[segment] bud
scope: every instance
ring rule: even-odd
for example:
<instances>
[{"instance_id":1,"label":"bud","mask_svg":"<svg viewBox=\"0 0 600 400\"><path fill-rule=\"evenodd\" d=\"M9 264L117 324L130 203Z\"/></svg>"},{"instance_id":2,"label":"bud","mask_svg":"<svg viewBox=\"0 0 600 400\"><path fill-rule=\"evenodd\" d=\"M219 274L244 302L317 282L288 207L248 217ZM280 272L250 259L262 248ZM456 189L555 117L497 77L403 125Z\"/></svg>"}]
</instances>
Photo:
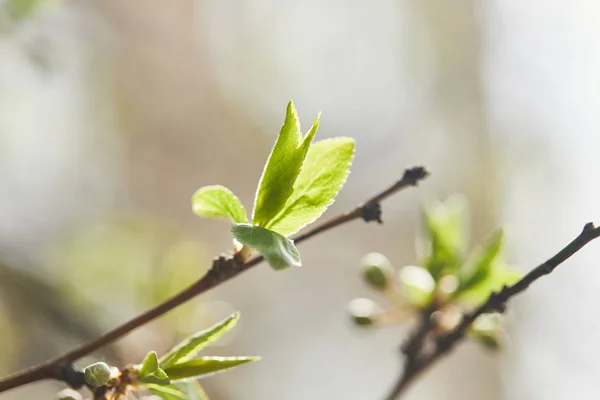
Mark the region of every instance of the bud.
<instances>
[{"instance_id":1,"label":"bud","mask_svg":"<svg viewBox=\"0 0 600 400\"><path fill-rule=\"evenodd\" d=\"M369 299L363 298L359 298L351 301L348 307L349 313L354 323L359 326L369 326L373 325L376 321L377 316L381 313L381 309L379 305L373 301Z\"/></svg>"},{"instance_id":2,"label":"bud","mask_svg":"<svg viewBox=\"0 0 600 400\"><path fill-rule=\"evenodd\" d=\"M57 393L56 400L83 400L83 396L78 392L72 389L65 389Z\"/></svg>"},{"instance_id":3,"label":"bud","mask_svg":"<svg viewBox=\"0 0 600 400\"><path fill-rule=\"evenodd\" d=\"M501 346L499 338L494 336L489 336L485 335L487 336L476 336L476 340L482 345L489 350L495 351L500 349Z\"/></svg>"},{"instance_id":4,"label":"bud","mask_svg":"<svg viewBox=\"0 0 600 400\"><path fill-rule=\"evenodd\" d=\"M421 307L425 307L431 300L436 284L430 273L424 268L417 266L406 266L401 268L398 274L398 279L401 285L402 291L411 304Z\"/></svg>"},{"instance_id":5,"label":"bud","mask_svg":"<svg viewBox=\"0 0 600 400\"><path fill-rule=\"evenodd\" d=\"M486 348L490 350L497 350L500 348L502 340L503 332L501 325L501 315L497 313L493 313L491 314L484 314L478 317L473 323L469 330L470 336Z\"/></svg>"},{"instance_id":6,"label":"bud","mask_svg":"<svg viewBox=\"0 0 600 400\"><path fill-rule=\"evenodd\" d=\"M98 362L88 366L84 370L84 379L86 383L94 387L100 387L105 385L111 378L111 369L106 363L102 362Z\"/></svg>"},{"instance_id":7,"label":"bud","mask_svg":"<svg viewBox=\"0 0 600 400\"><path fill-rule=\"evenodd\" d=\"M379 253L370 253L365 255L361 261L362 269L362 276L366 283L376 290L383 291L389 286L390 278L394 276L394 271L389 260L383 255Z\"/></svg>"}]
</instances>

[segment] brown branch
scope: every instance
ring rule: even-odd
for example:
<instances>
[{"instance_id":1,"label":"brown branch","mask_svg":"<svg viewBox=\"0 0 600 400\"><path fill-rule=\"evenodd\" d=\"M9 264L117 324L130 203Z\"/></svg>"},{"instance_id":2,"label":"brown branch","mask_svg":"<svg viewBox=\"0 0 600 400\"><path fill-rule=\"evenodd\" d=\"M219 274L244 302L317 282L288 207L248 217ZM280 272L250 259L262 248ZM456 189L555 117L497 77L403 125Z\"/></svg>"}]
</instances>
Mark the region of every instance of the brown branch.
<instances>
[{"instance_id":1,"label":"brown branch","mask_svg":"<svg viewBox=\"0 0 600 400\"><path fill-rule=\"evenodd\" d=\"M71 363L126 335L132 331L164 314L196 296L200 295L238 275L263 261L262 257L256 257L244 263L235 256L228 254L215 258L208 273L195 283L164 302L116 328L56 358L17 373L0 380L0 393L30 383L46 379L53 379L63 381L75 388L81 387L82 383L80 375L72 373ZM402 178L385 190L368 200L351 211L332 218L293 238L296 243L302 242L318 234L353 220L362 218L366 221L376 220L381 222L381 209L379 203L388 197L408 187L416 185L429 175L424 167L415 167L406 170Z\"/></svg>"},{"instance_id":2,"label":"brown branch","mask_svg":"<svg viewBox=\"0 0 600 400\"><path fill-rule=\"evenodd\" d=\"M403 394L415 378L452 350L465 336L470 325L481 315L492 312L504 312L507 302L514 296L524 291L534 282L540 278L553 272L555 268L571 257L587 244L600 236L600 227L595 227L593 223L587 223L581 233L571 242L554 256L532 270L512 286L505 286L498 292L493 292L484 303L469 313L463 315L461 321L453 330L446 334L435 338L434 350L428 353L423 349L423 342L431 326L430 320L431 310L424 310L423 315L427 316L419 323L421 328L416 330L407 343L420 343L420 348L416 351L417 355L407 355L404 369L386 399L393 400Z\"/></svg>"}]
</instances>

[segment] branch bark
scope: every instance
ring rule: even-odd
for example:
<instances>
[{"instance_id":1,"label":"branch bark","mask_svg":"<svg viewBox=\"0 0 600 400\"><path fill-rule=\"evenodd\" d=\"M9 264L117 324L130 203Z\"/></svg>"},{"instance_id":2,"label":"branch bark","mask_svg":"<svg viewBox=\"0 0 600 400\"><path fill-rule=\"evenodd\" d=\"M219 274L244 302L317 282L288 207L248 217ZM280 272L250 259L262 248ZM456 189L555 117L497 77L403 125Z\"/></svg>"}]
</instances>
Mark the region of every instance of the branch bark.
<instances>
[{"instance_id":1,"label":"branch bark","mask_svg":"<svg viewBox=\"0 0 600 400\"><path fill-rule=\"evenodd\" d=\"M417 348L412 348L409 353L407 346L402 350L406 357L402 373L385 399L392 400L399 398L414 381L416 377L429 368L445 355L449 353L456 345L464 339L468 328L482 314L493 312L504 312L507 302L514 296L524 291L534 282L540 278L550 274L560 265L593 240L600 237L600 227L596 227L590 222L585 225L581 233L571 242L555 255L529 272L520 280L512 286L506 286L498 292L492 293L484 303L469 313L463 315L460 323L449 333L434 338L434 349L428 353L424 350L425 339L431 332L432 326L431 321L432 308L423 311L419 326L409 338L408 343Z\"/></svg>"},{"instance_id":2,"label":"branch bark","mask_svg":"<svg viewBox=\"0 0 600 400\"><path fill-rule=\"evenodd\" d=\"M81 387L81 377L72 373L72 363L77 360L120 338L193 298L237 276L263 261L262 257L256 257L244 263L233 254L224 254L215 258L208 273L196 282L171 298L116 328L58 357L14 374L0 380L0 393L21 386L38 381L48 379L60 380L75 388ZM382 222L380 202L398 192L408 187L415 186L429 175L428 171L423 167L416 167L405 170L402 178L392 185L349 212L334 217L292 238L297 243L305 241L320 233L324 232L351 221L361 218L366 221L375 221Z\"/></svg>"}]
</instances>

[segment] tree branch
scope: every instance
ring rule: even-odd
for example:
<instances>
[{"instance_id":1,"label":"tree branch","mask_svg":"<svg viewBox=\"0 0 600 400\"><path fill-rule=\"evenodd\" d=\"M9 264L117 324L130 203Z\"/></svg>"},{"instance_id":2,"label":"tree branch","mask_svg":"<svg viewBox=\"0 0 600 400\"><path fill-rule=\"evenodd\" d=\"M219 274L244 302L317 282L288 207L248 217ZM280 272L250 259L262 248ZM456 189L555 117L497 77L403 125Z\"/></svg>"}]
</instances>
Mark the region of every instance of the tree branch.
<instances>
[{"instance_id":1,"label":"tree branch","mask_svg":"<svg viewBox=\"0 0 600 400\"><path fill-rule=\"evenodd\" d=\"M0 380L0 393L30 383L47 379L59 380L77 388L81 377L66 372L72 370L71 363L126 335L135 329L149 322L173 309L187 301L229 280L263 261L263 256L256 257L244 263L232 254L223 254L214 259L211 268L205 276L184 290L162 303L114 329L56 358L17 373ZM415 186L429 175L428 171L422 167L416 167L405 170L402 178L385 190L350 211L327 220L304 233L292 238L298 244L316 235L356 219L363 218L366 222L375 220L381 223L381 211L380 202L394 194L410 186Z\"/></svg>"},{"instance_id":2,"label":"tree branch","mask_svg":"<svg viewBox=\"0 0 600 400\"><path fill-rule=\"evenodd\" d=\"M411 336L407 343L417 344L421 348L413 350L414 354L404 351L406 357L404 370L385 399L394 400L401 396L417 376L447 354L465 337L468 327L482 314L493 312L504 312L507 302L514 296L524 291L534 282L540 278L551 273L560 265L576 253L587 244L600 236L600 227L596 228L592 222L585 225L581 233L571 242L554 256L532 270L512 286L505 286L498 292L492 293L486 301L471 312L463 315L460 323L451 331L444 335L435 337L434 350L427 353L424 348L424 339L432 329L430 309L424 310L419 326Z\"/></svg>"}]
</instances>

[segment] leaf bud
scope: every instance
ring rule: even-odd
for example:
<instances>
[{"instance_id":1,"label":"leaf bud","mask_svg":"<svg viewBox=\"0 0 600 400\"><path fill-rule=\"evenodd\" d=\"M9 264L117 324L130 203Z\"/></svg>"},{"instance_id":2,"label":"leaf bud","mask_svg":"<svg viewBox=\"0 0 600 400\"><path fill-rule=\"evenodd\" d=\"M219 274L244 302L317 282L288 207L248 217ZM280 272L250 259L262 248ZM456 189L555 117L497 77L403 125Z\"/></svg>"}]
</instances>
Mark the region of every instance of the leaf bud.
<instances>
[{"instance_id":1,"label":"leaf bud","mask_svg":"<svg viewBox=\"0 0 600 400\"><path fill-rule=\"evenodd\" d=\"M348 310L352 320L356 325L361 327L370 326L376 322L377 316L381 313L381 309L379 305L373 301L369 299L363 298L358 298L353 300L349 303Z\"/></svg>"},{"instance_id":2,"label":"leaf bud","mask_svg":"<svg viewBox=\"0 0 600 400\"><path fill-rule=\"evenodd\" d=\"M394 274L393 268L389 260L383 255L379 253L370 253L365 255L361 261L362 269L362 276L365 282L375 290L384 291L388 286Z\"/></svg>"},{"instance_id":3,"label":"leaf bud","mask_svg":"<svg viewBox=\"0 0 600 400\"><path fill-rule=\"evenodd\" d=\"M106 363L102 362L98 362L88 366L84 370L84 379L86 383L94 387L100 387L105 385L111 378L111 369Z\"/></svg>"},{"instance_id":4,"label":"leaf bud","mask_svg":"<svg viewBox=\"0 0 600 400\"><path fill-rule=\"evenodd\" d=\"M78 392L72 389L68 388L57 393L56 400L83 400L83 396Z\"/></svg>"}]
</instances>

